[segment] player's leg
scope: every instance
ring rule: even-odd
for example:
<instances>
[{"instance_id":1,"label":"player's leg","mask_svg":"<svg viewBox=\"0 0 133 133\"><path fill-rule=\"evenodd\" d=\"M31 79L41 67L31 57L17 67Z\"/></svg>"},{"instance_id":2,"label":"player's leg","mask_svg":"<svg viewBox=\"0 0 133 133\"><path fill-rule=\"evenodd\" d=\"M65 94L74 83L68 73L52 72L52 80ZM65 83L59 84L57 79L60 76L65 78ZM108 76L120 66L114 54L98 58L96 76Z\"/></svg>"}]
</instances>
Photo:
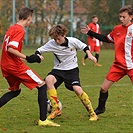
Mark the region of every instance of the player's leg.
<instances>
[{"instance_id":1,"label":"player's leg","mask_svg":"<svg viewBox=\"0 0 133 133\"><path fill-rule=\"evenodd\" d=\"M101 87L100 94L99 95L99 99L98 106L95 110L95 113L98 115L102 113L104 113L106 108L105 109L106 102L108 98L108 90L112 85L114 82L110 81L106 79L105 79Z\"/></svg>"},{"instance_id":2,"label":"player's leg","mask_svg":"<svg viewBox=\"0 0 133 133\"><path fill-rule=\"evenodd\" d=\"M47 88L46 84L42 85L41 87L37 87L38 91L38 101L40 113L40 118L38 122L37 120L37 125L42 126L61 126L58 124L53 122L48 119L47 118Z\"/></svg>"},{"instance_id":3,"label":"player's leg","mask_svg":"<svg viewBox=\"0 0 133 133\"><path fill-rule=\"evenodd\" d=\"M0 107L4 106L4 105L12 99L16 97L20 94L21 90L20 88L19 90L13 91L8 92L3 95L0 99Z\"/></svg>"},{"instance_id":4,"label":"player's leg","mask_svg":"<svg viewBox=\"0 0 133 133\"><path fill-rule=\"evenodd\" d=\"M98 119L98 118L93 109L89 96L84 92L80 86L78 86L74 85L73 88L75 92L83 104L87 110L90 116L90 120L93 121L97 121Z\"/></svg>"},{"instance_id":5,"label":"player's leg","mask_svg":"<svg viewBox=\"0 0 133 133\"><path fill-rule=\"evenodd\" d=\"M110 70L106 76L106 78L103 83L100 90L99 99L98 106L95 110L95 112L97 115L105 112L106 106L105 107L106 103L108 96L108 91L110 87L111 87L113 83L118 81L120 79L126 75L126 74L125 70L118 67L112 65L110 69Z\"/></svg>"},{"instance_id":6,"label":"player's leg","mask_svg":"<svg viewBox=\"0 0 133 133\"><path fill-rule=\"evenodd\" d=\"M95 113L91 104L90 98L88 96L82 89L80 85L79 73L79 69L77 68L76 68L72 70L68 72L67 71L67 75L65 81L65 86L70 90L74 90L74 91L79 98L82 102L85 107L89 113L90 115L90 120L94 121L98 119L98 118Z\"/></svg>"},{"instance_id":7,"label":"player's leg","mask_svg":"<svg viewBox=\"0 0 133 133\"><path fill-rule=\"evenodd\" d=\"M38 90L38 98L39 112L40 116L39 120L36 121L36 124L40 126L60 126L60 125L53 122L47 119L47 86L46 86L44 81L33 71L30 68L30 70L28 69L24 74L22 71L21 76L19 75L19 79L21 77L21 82L27 87L32 90L33 88L37 88Z\"/></svg>"},{"instance_id":8,"label":"player's leg","mask_svg":"<svg viewBox=\"0 0 133 133\"><path fill-rule=\"evenodd\" d=\"M82 65L85 66L86 58L87 60L88 56L86 53L85 55L82 59Z\"/></svg>"},{"instance_id":9,"label":"player's leg","mask_svg":"<svg viewBox=\"0 0 133 133\"><path fill-rule=\"evenodd\" d=\"M10 76L6 77L6 79L10 87L8 89L11 91L6 93L0 98L0 107L1 107L11 100L12 99L16 97L20 94L21 90L22 89L19 89L20 82L16 80L18 79L17 78L13 76Z\"/></svg>"},{"instance_id":10,"label":"player's leg","mask_svg":"<svg viewBox=\"0 0 133 133\"><path fill-rule=\"evenodd\" d=\"M99 59L100 47L101 46L95 46L94 50L95 52L95 58L97 59L97 63L94 64L94 66L100 66L98 67L102 66L102 65L98 63Z\"/></svg>"},{"instance_id":11,"label":"player's leg","mask_svg":"<svg viewBox=\"0 0 133 133\"><path fill-rule=\"evenodd\" d=\"M56 77L51 73L46 77L45 81L47 85L47 90L48 98L50 101L52 106L52 110L48 117L46 118L50 119L54 119L56 117L61 115L62 113L59 107L58 102L57 93L56 89L62 82L61 78L60 80L56 75Z\"/></svg>"}]
</instances>

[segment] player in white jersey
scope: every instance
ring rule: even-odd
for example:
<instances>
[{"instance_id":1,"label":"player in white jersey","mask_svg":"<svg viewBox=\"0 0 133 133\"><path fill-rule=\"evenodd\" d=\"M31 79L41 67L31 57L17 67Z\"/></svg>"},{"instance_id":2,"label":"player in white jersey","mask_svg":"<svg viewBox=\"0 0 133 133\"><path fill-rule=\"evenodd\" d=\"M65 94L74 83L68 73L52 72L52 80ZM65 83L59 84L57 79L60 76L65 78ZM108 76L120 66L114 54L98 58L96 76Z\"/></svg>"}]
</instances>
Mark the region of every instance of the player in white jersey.
<instances>
[{"instance_id":1,"label":"player in white jersey","mask_svg":"<svg viewBox=\"0 0 133 133\"><path fill-rule=\"evenodd\" d=\"M59 24L52 27L49 32L49 36L53 38L44 45L37 49L38 50L34 53L37 54L42 54L46 52L52 52L54 55L54 66L52 70L48 75L45 80L47 87L47 91L49 100L51 101L52 107L52 111L50 115L49 114L48 119L53 119L57 116L60 116L62 113L58 106L58 101L56 89L64 82L66 88L72 91L74 91L79 98L82 102L85 107L89 113L90 115L90 120L93 121L97 121L98 119L97 115L95 113L91 104L91 102L88 96L82 89L81 84L80 86L79 71L77 61L77 55L76 57L77 51L78 50L84 50L84 52L88 54L88 58L96 63L97 61L95 57L93 56L89 50L88 46L79 40L73 37L66 37L68 30L64 25L60 24Z\"/></svg>"}]
</instances>

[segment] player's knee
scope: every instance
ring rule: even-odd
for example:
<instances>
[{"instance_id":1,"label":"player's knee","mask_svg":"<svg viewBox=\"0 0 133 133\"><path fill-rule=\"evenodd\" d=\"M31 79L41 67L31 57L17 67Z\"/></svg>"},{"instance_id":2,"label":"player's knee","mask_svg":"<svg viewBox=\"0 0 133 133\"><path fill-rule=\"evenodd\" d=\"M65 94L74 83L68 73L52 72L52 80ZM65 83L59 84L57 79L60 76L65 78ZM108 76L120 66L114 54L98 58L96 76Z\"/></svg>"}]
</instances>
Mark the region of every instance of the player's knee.
<instances>
[{"instance_id":1,"label":"player's knee","mask_svg":"<svg viewBox=\"0 0 133 133\"><path fill-rule=\"evenodd\" d=\"M11 92L14 93L14 97L16 97L21 93L21 89Z\"/></svg>"},{"instance_id":2,"label":"player's knee","mask_svg":"<svg viewBox=\"0 0 133 133\"><path fill-rule=\"evenodd\" d=\"M51 85L52 87L56 82L57 81L55 77L52 75L48 75L45 80L46 85L47 83L48 89Z\"/></svg>"},{"instance_id":3,"label":"player's knee","mask_svg":"<svg viewBox=\"0 0 133 133\"><path fill-rule=\"evenodd\" d=\"M103 87L102 86L100 91L103 93L105 93L109 90L107 88Z\"/></svg>"}]
</instances>

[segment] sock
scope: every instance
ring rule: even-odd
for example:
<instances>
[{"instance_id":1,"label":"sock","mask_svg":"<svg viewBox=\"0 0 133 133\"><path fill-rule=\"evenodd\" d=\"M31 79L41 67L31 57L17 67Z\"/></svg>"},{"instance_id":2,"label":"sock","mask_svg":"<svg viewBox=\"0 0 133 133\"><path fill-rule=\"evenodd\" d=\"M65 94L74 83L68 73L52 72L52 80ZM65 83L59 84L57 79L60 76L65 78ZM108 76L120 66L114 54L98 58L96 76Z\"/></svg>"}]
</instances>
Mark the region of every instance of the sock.
<instances>
[{"instance_id":1,"label":"sock","mask_svg":"<svg viewBox=\"0 0 133 133\"><path fill-rule=\"evenodd\" d=\"M38 91L38 100L40 115L40 120L42 121L46 120L47 114L47 87L48 86L44 85L41 87L37 87Z\"/></svg>"},{"instance_id":2,"label":"sock","mask_svg":"<svg viewBox=\"0 0 133 133\"><path fill-rule=\"evenodd\" d=\"M93 106L92 108L91 102L88 96L84 91L80 96L79 94L79 99L81 100L83 104L86 108L90 115L93 115L94 113Z\"/></svg>"},{"instance_id":3,"label":"sock","mask_svg":"<svg viewBox=\"0 0 133 133\"><path fill-rule=\"evenodd\" d=\"M58 103L57 92L55 88L52 89L48 90L47 91L48 97L51 103L52 107L52 111L60 109L59 108Z\"/></svg>"},{"instance_id":4,"label":"sock","mask_svg":"<svg viewBox=\"0 0 133 133\"><path fill-rule=\"evenodd\" d=\"M104 108L105 108L106 101L108 97L108 90L106 93L102 93L100 90L99 102L98 106L99 107L97 108L102 110Z\"/></svg>"},{"instance_id":5,"label":"sock","mask_svg":"<svg viewBox=\"0 0 133 133\"><path fill-rule=\"evenodd\" d=\"M87 53L84 58L85 61L88 57Z\"/></svg>"},{"instance_id":6,"label":"sock","mask_svg":"<svg viewBox=\"0 0 133 133\"><path fill-rule=\"evenodd\" d=\"M97 63L99 59L99 53L98 55L96 52L95 57L97 59Z\"/></svg>"},{"instance_id":7,"label":"sock","mask_svg":"<svg viewBox=\"0 0 133 133\"><path fill-rule=\"evenodd\" d=\"M19 90L13 91L8 92L3 95L0 99L0 107L1 107L11 100L12 99L16 97L20 94L21 90L20 88Z\"/></svg>"}]
</instances>

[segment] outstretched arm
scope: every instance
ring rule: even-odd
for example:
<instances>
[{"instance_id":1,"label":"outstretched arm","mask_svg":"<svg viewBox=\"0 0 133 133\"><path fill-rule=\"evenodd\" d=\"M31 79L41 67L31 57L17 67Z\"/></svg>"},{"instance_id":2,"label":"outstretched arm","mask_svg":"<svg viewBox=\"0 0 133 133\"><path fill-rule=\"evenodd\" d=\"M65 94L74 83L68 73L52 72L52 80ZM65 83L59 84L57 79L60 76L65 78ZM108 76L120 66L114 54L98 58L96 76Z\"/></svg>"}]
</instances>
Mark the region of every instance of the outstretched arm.
<instances>
[{"instance_id":1,"label":"outstretched arm","mask_svg":"<svg viewBox=\"0 0 133 133\"><path fill-rule=\"evenodd\" d=\"M86 34L90 36L92 36L96 38L101 41L109 43L111 43L110 40L109 42L105 35L99 34L92 31L90 29L87 25L87 27L85 26L81 28L81 32L84 34Z\"/></svg>"}]
</instances>

